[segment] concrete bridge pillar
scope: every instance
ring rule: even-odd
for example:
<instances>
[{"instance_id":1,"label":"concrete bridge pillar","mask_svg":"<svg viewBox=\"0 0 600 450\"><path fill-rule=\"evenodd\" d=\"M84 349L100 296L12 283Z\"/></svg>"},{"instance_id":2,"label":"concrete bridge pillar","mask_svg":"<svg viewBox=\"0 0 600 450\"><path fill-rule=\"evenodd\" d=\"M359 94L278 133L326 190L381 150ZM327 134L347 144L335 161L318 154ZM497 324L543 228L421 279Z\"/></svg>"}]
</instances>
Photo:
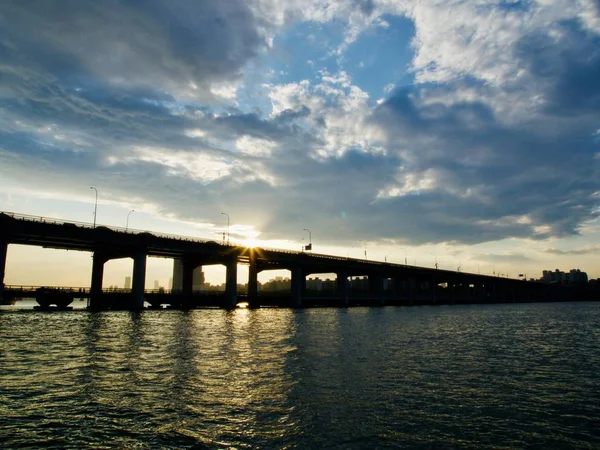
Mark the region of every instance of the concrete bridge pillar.
<instances>
[{"instance_id":1,"label":"concrete bridge pillar","mask_svg":"<svg viewBox=\"0 0 600 450\"><path fill-rule=\"evenodd\" d=\"M132 294L132 309L136 310L143 309L144 306L146 267L147 256L145 251L138 251L133 257L133 261Z\"/></svg>"},{"instance_id":2,"label":"concrete bridge pillar","mask_svg":"<svg viewBox=\"0 0 600 450\"><path fill-rule=\"evenodd\" d=\"M302 295L304 290L305 282L305 276L302 267L296 267L291 270L291 286L292 308L302 308Z\"/></svg>"},{"instance_id":3,"label":"concrete bridge pillar","mask_svg":"<svg viewBox=\"0 0 600 450\"><path fill-rule=\"evenodd\" d=\"M393 297L396 299L400 298L403 295L404 291L404 283L402 278L398 277L394 277L393 280Z\"/></svg>"},{"instance_id":4,"label":"concrete bridge pillar","mask_svg":"<svg viewBox=\"0 0 600 450\"><path fill-rule=\"evenodd\" d=\"M89 305L90 309L103 309L105 306L102 301L102 295L103 275L105 262L108 261L108 257L100 252L96 251L93 255L92 272L90 292L90 301Z\"/></svg>"},{"instance_id":5,"label":"concrete bridge pillar","mask_svg":"<svg viewBox=\"0 0 600 450\"><path fill-rule=\"evenodd\" d=\"M462 302L467 304L470 303L471 297L471 292L470 285L468 281L463 281L462 284L461 288L461 292Z\"/></svg>"},{"instance_id":6,"label":"concrete bridge pillar","mask_svg":"<svg viewBox=\"0 0 600 450\"><path fill-rule=\"evenodd\" d=\"M183 258L174 258L173 261L174 263L173 268L172 283L171 287L172 291L177 291L181 292L183 289L183 270L184 262Z\"/></svg>"},{"instance_id":7,"label":"concrete bridge pillar","mask_svg":"<svg viewBox=\"0 0 600 450\"><path fill-rule=\"evenodd\" d=\"M383 283L384 283L382 274L372 274L368 276L369 286L369 292L371 296L375 297L377 304L382 306L385 304L384 295Z\"/></svg>"},{"instance_id":8,"label":"concrete bridge pillar","mask_svg":"<svg viewBox=\"0 0 600 450\"><path fill-rule=\"evenodd\" d=\"M493 282L489 287L490 291L489 292L490 296L489 297L491 302L496 302L497 300L497 294L496 283Z\"/></svg>"},{"instance_id":9,"label":"concrete bridge pillar","mask_svg":"<svg viewBox=\"0 0 600 450\"><path fill-rule=\"evenodd\" d=\"M342 271L335 274L337 275L336 284L338 296L340 297L340 305L345 307L349 305L349 292L348 271Z\"/></svg>"},{"instance_id":10,"label":"concrete bridge pillar","mask_svg":"<svg viewBox=\"0 0 600 450\"><path fill-rule=\"evenodd\" d=\"M457 297L459 297L460 293L458 284L454 281L450 281L449 283L448 281L448 290L449 294L448 303L454 305L456 302Z\"/></svg>"},{"instance_id":11,"label":"concrete bridge pillar","mask_svg":"<svg viewBox=\"0 0 600 450\"><path fill-rule=\"evenodd\" d=\"M235 255L225 263L226 269L226 285L223 306L224 309L234 309L237 304L237 259Z\"/></svg>"},{"instance_id":12,"label":"concrete bridge pillar","mask_svg":"<svg viewBox=\"0 0 600 450\"><path fill-rule=\"evenodd\" d=\"M414 278L408 278L407 281L407 289L408 303L409 305L413 305L415 300L415 288L416 282Z\"/></svg>"},{"instance_id":13,"label":"concrete bridge pillar","mask_svg":"<svg viewBox=\"0 0 600 450\"><path fill-rule=\"evenodd\" d=\"M486 298L485 294L486 290L484 285L478 282L475 286L475 292L476 302L479 303L485 303Z\"/></svg>"},{"instance_id":14,"label":"concrete bridge pillar","mask_svg":"<svg viewBox=\"0 0 600 450\"><path fill-rule=\"evenodd\" d=\"M247 296L250 309L251 308L258 308L260 305L258 297L258 274L259 272L256 260L256 256L253 248L251 251L249 268L248 283L248 291Z\"/></svg>"},{"instance_id":15,"label":"concrete bridge pillar","mask_svg":"<svg viewBox=\"0 0 600 450\"><path fill-rule=\"evenodd\" d=\"M5 270L6 266L7 252L8 244L5 242L0 242L0 303L3 299L4 287Z\"/></svg>"},{"instance_id":16,"label":"concrete bridge pillar","mask_svg":"<svg viewBox=\"0 0 600 450\"><path fill-rule=\"evenodd\" d=\"M195 268L195 265L191 260L182 259L175 262L178 264L178 290L181 294L182 298L181 306L185 309L188 309L192 307L193 287L193 276ZM173 282L175 285L175 278Z\"/></svg>"},{"instance_id":17,"label":"concrete bridge pillar","mask_svg":"<svg viewBox=\"0 0 600 450\"><path fill-rule=\"evenodd\" d=\"M436 297L437 293L436 292L437 282L434 280L429 280L428 284L429 284L431 298L434 305L436 304Z\"/></svg>"}]
</instances>

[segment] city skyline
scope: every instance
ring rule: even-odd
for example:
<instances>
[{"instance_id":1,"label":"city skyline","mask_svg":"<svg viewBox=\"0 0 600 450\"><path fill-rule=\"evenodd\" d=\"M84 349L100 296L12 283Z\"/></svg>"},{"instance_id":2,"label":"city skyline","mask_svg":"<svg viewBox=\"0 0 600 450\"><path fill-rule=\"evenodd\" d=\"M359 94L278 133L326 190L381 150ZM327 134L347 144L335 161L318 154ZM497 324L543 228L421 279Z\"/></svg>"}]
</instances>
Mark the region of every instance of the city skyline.
<instances>
[{"instance_id":1,"label":"city skyline","mask_svg":"<svg viewBox=\"0 0 600 450\"><path fill-rule=\"evenodd\" d=\"M223 242L297 250L310 243L316 253L371 259L476 273L541 276L542 270L581 268L592 278L600 277L597 260L600 252L600 118L600 11L593 1L466 3L358 0L286 2L270 0L222 2L111 2L101 5L94 2L2 5L0 44L4 50L0 89L0 210L125 228L177 234ZM89 285L90 254L10 246L5 279L6 284ZM131 260L107 262L105 284L118 286L131 271ZM172 274L172 261L148 259L148 279L165 285ZM207 282L222 281L222 268L206 268Z\"/></svg>"}]
</instances>

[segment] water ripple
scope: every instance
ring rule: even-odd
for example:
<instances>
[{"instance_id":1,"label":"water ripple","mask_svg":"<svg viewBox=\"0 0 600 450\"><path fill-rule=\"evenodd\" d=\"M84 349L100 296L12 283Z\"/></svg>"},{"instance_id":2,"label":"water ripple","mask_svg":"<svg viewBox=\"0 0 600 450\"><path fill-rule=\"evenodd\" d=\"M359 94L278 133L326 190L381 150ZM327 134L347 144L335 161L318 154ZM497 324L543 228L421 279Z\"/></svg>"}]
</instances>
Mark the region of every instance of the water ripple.
<instances>
[{"instance_id":1,"label":"water ripple","mask_svg":"<svg viewBox=\"0 0 600 450\"><path fill-rule=\"evenodd\" d=\"M300 311L270 309L221 311L70 312L0 312L0 440L5 448L444 448L600 448L600 303L389 308L312 309Z\"/></svg>"}]
</instances>

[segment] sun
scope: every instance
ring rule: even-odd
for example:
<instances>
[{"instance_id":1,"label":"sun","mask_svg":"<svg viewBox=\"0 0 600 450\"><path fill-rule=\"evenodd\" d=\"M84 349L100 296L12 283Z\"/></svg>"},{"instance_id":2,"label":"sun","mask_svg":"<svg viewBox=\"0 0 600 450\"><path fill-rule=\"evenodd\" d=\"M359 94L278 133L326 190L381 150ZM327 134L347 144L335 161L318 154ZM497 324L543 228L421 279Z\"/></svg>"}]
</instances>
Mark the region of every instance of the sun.
<instances>
[{"instance_id":1,"label":"sun","mask_svg":"<svg viewBox=\"0 0 600 450\"><path fill-rule=\"evenodd\" d=\"M256 238L254 237L250 237L245 239L244 239L242 243L247 248L253 248L258 246L259 244Z\"/></svg>"}]
</instances>

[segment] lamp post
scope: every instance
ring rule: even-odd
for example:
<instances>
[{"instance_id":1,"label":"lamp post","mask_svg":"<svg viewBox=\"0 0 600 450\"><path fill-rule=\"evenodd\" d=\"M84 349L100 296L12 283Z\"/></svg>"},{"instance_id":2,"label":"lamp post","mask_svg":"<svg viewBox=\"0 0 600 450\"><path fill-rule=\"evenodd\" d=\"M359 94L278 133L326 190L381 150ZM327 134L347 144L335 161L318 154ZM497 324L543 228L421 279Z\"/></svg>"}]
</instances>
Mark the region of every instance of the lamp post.
<instances>
[{"instance_id":1,"label":"lamp post","mask_svg":"<svg viewBox=\"0 0 600 450\"><path fill-rule=\"evenodd\" d=\"M127 214L126 227L125 231L129 230L128 229L128 225L129 219L131 213L135 211L133 210L132 210Z\"/></svg>"},{"instance_id":2,"label":"lamp post","mask_svg":"<svg viewBox=\"0 0 600 450\"><path fill-rule=\"evenodd\" d=\"M312 251L312 235L310 230L306 228L303 228L303 230L308 232L309 236L309 243L307 247L307 251L308 250Z\"/></svg>"},{"instance_id":3,"label":"lamp post","mask_svg":"<svg viewBox=\"0 0 600 450\"><path fill-rule=\"evenodd\" d=\"M407 258L406 249L402 248L400 249L404 251L405 261L405 265L407 265Z\"/></svg>"},{"instance_id":4,"label":"lamp post","mask_svg":"<svg viewBox=\"0 0 600 450\"><path fill-rule=\"evenodd\" d=\"M438 269L438 264L437 255L433 254L430 255L434 256L435 260L435 268Z\"/></svg>"},{"instance_id":5,"label":"lamp post","mask_svg":"<svg viewBox=\"0 0 600 450\"><path fill-rule=\"evenodd\" d=\"M365 260L368 260L367 255L367 242L364 240L359 240L359 242L361 242L364 246L364 252Z\"/></svg>"},{"instance_id":6,"label":"lamp post","mask_svg":"<svg viewBox=\"0 0 600 450\"><path fill-rule=\"evenodd\" d=\"M390 254L384 256L384 262L388 263L387 262L387 258L389 255Z\"/></svg>"},{"instance_id":7,"label":"lamp post","mask_svg":"<svg viewBox=\"0 0 600 450\"><path fill-rule=\"evenodd\" d=\"M97 227L96 226L97 207L98 199L98 190L94 187L93 186L89 188L92 189L95 191L95 200L94 215L93 228Z\"/></svg>"},{"instance_id":8,"label":"lamp post","mask_svg":"<svg viewBox=\"0 0 600 450\"><path fill-rule=\"evenodd\" d=\"M230 231L229 233L230 225L230 218L228 214L224 212L223 212L220 214L227 216L227 245L230 245Z\"/></svg>"}]
</instances>

